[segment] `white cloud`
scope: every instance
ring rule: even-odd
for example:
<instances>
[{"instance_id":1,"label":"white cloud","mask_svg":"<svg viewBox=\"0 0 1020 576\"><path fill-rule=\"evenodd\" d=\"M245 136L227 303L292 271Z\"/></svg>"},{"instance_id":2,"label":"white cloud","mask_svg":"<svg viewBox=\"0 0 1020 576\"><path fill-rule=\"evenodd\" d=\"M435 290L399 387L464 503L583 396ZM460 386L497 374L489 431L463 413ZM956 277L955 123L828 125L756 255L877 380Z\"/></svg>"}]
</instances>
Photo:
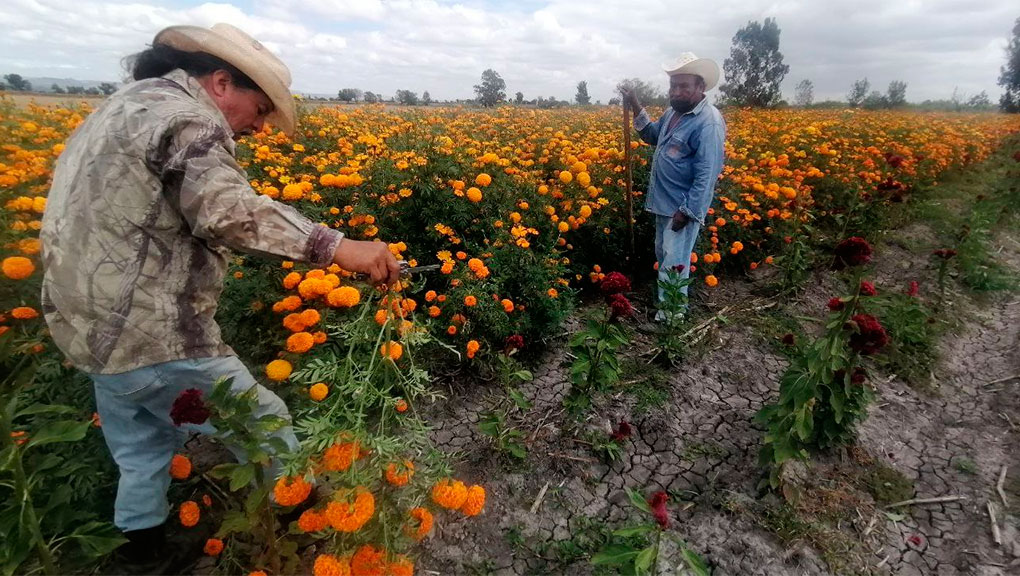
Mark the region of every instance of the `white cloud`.
<instances>
[{"instance_id":1,"label":"white cloud","mask_svg":"<svg viewBox=\"0 0 1020 576\"><path fill-rule=\"evenodd\" d=\"M120 58L144 48L158 30L171 24L211 25L222 20L237 25L259 39L291 66L296 91L333 94L341 87L356 87L390 96L398 89L427 90L437 99L470 98L483 70L493 68L506 80L508 93L572 99L577 81L586 80L593 99L607 100L621 78L637 77L666 86L660 65L686 50L724 62L735 31L748 22L774 16L781 29L781 49L791 69L783 85L786 94L804 77L814 81L816 99L843 98L854 80L867 76L874 88L882 90L894 79L908 82L907 99L948 98L955 87L971 95L984 90L997 99L997 79L1007 37L1018 14L1015 5L1005 0L974 3L969 0L868 0L817 2L806 0L720 0L709 5L688 0L648 0L639 4L608 0L548 0L544 2L498 3L484 0L266 0L249 9L225 2L179 7L150 0L4 0L0 14L8 32L0 38L0 72L36 76L59 74L102 80L120 78Z\"/></svg>"}]
</instances>

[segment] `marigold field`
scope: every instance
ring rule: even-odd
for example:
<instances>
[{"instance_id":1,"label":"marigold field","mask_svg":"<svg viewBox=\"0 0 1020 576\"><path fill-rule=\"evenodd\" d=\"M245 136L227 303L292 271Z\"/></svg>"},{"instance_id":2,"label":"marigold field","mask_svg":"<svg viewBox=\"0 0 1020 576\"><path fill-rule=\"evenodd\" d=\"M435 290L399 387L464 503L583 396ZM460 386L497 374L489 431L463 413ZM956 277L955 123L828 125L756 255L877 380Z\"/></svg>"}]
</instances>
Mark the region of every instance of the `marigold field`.
<instances>
[{"instance_id":1,"label":"marigold field","mask_svg":"<svg viewBox=\"0 0 1020 576\"><path fill-rule=\"evenodd\" d=\"M484 514L484 479L451 479L447 460L429 445L419 403L437 398L427 371L487 370L510 361L558 330L582 294L610 272L623 267L648 277L653 267L649 222L642 208L652 148L637 140L632 144L636 254L629 255L625 158L620 109L599 107L556 110L307 106L294 140L268 129L238 143L238 159L255 191L293 206L312 219L354 238L386 240L392 253L414 265L440 264L440 271L414 276L385 294L335 266L324 269L237 253L227 279L218 317L226 339L265 384L277 391L291 407L302 448L286 459L286 475L274 487L281 505L298 505L308 497L310 477L331 489L330 499L300 517L295 532L329 532L331 547L313 561L315 574L348 574L368 566L410 575L414 546L427 537L434 520ZM890 206L937 182L946 171L985 159L1005 137L1020 130L1020 116L849 110L727 110L726 164L708 220L691 262L694 295L757 268L773 267L778 278L803 267L803 242L834 244L843 238L812 232L821 228L849 231L875 205ZM92 112L88 105L19 108L0 98L0 334L16 357L30 356L46 367L36 388L25 394L32 402L49 402L66 366L48 337L38 299L42 274L38 234L53 166L68 135ZM245 559L233 571L270 568L232 543L245 524L237 522L206 543L207 555ZM171 517L185 527L199 524L208 505L189 499ZM178 482L189 482L191 463L176 459L170 472ZM31 419L14 422L11 434L33 435Z\"/></svg>"}]
</instances>

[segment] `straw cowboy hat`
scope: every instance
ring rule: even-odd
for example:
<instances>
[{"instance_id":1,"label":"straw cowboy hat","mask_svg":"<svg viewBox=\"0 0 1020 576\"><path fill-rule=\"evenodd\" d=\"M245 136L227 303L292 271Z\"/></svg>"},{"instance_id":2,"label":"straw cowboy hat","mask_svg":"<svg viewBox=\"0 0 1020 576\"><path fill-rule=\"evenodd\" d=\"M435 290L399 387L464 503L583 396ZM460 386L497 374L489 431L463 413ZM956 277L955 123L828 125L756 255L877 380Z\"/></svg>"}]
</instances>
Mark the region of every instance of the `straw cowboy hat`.
<instances>
[{"instance_id":1,"label":"straw cowboy hat","mask_svg":"<svg viewBox=\"0 0 1020 576\"><path fill-rule=\"evenodd\" d=\"M662 65L664 71L671 76L681 74L690 74L699 76L705 81L705 92L715 87L719 80L720 76L720 70L717 64L712 60L704 58L699 58L693 53L689 52L685 52L678 57L674 62Z\"/></svg>"},{"instance_id":2,"label":"straw cowboy hat","mask_svg":"<svg viewBox=\"0 0 1020 576\"><path fill-rule=\"evenodd\" d=\"M296 113L294 99L290 91L291 77L288 67L258 41L234 26L224 23L217 23L210 28L182 25L165 28L156 35L152 43L165 45L187 52L205 52L226 61L248 76L272 101L275 109L267 118L271 124L289 135L293 133L296 122Z\"/></svg>"}]
</instances>

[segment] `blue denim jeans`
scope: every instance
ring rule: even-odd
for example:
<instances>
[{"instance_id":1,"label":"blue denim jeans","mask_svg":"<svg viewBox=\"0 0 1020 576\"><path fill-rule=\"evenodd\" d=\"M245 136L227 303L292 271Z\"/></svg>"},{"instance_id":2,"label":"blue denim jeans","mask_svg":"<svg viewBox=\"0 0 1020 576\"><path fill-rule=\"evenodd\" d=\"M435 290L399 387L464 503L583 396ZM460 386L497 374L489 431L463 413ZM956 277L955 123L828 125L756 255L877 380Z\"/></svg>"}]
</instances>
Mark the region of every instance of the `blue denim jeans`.
<instances>
[{"instance_id":1,"label":"blue denim jeans","mask_svg":"<svg viewBox=\"0 0 1020 576\"><path fill-rule=\"evenodd\" d=\"M697 221L691 220L679 231L673 231L671 227L672 218L668 216L655 215L656 226L655 245L655 255L659 265L658 272L658 280L666 283L669 279L666 271L681 263L684 267L679 279L685 279L689 277L690 269L690 257L695 245L701 226ZM664 291L659 287L658 292L658 301L662 302L664 298ZM682 292L688 295L688 287L682 287ZM662 315L657 314L657 319Z\"/></svg>"},{"instance_id":2,"label":"blue denim jeans","mask_svg":"<svg viewBox=\"0 0 1020 576\"><path fill-rule=\"evenodd\" d=\"M183 432L213 433L216 429L209 424L175 426L170 418L170 409L178 395L189 388L197 388L207 396L220 377L233 377L232 391L239 395L254 386L258 389L258 407L253 416L257 418L267 414L273 414L291 420L286 405L275 393L259 385L236 356L176 360L145 367L118 374L89 374L94 383L97 407L106 443L120 471L114 518L115 525L123 531L138 530L163 524L170 513L166 495L171 479L169 473L170 463ZM291 427L285 426L274 434L282 439L295 451L299 445ZM228 448L240 459L241 452L228 444ZM275 466L268 473L276 475Z\"/></svg>"}]
</instances>

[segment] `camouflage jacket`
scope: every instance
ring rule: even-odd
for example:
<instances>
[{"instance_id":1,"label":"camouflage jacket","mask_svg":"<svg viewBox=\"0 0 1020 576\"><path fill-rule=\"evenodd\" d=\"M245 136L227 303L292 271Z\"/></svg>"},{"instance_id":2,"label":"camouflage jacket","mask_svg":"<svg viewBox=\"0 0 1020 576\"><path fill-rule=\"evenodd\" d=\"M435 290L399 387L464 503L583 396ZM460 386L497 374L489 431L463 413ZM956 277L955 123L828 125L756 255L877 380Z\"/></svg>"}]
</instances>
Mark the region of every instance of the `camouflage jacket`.
<instances>
[{"instance_id":1,"label":"camouflage jacket","mask_svg":"<svg viewBox=\"0 0 1020 576\"><path fill-rule=\"evenodd\" d=\"M89 373L112 374L177 359L231 355L233 350L223 342L214 318L231 248L328 266L343 235L307 219L293 208L256 193L234 158L235 144L229 123L199 83L179 69L165 76L131 83L107 99L72 135L57 163L41 230L43 266L42 309L54 341L76 367Z\"/></svg>"}]
</instances>

